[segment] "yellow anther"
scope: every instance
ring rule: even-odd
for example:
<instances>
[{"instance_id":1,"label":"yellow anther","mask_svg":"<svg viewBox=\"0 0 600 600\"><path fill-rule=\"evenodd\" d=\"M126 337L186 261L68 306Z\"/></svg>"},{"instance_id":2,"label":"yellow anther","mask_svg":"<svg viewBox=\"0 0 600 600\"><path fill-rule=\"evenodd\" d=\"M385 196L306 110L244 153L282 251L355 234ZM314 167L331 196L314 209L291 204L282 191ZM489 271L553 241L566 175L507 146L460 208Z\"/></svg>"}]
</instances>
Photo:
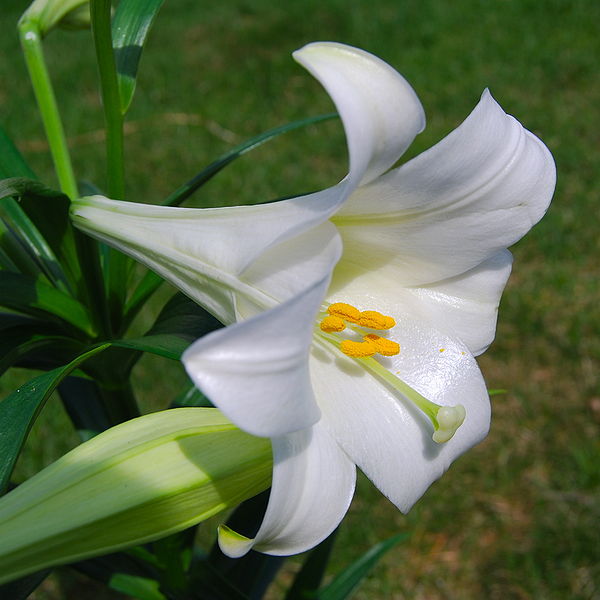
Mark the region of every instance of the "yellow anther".
<instances>
[{"instance_id":1,"label":"yellow anther","mask_svg":"<svg viewBox=\"0 0 600 600\"><path fill-rule=\"evenodd\" d=\"M340 303L334 303L328 306L327 310L330 315L338 317L352 323L357 323L361 314L359 310L350 304L344 303L338 302Z\"/></svg>"},{"instance_id":2,"label":"yellow anther","mask_svg":"<svg viewBox=\"0 0 600 600\"><path fill-rule=\"evenodd\" d=\"M381 337L374 334L369 334L363 338L365 341L369 341L373 343L376 347L378 353L384 356L393 356L399 354L400 350L400 347L398 343L393 341L386 338Z\"/></svg>"},{"instance_id":3,"label":"yellow anther","mask_svg":"<svg viewBox=\"0 0 600 600\"><path fill-rule=\"evenodd\" d=\"M376 345L370 340L359 342L349 340L345 340L340 343L340 348L343 353L353 358L362 358L372 356L378 352Z\"/></svg>"},{"instance_id":4,"label":"yellow anther","mask_svg":"<svg viewBox=\"0 0 600 600\"><path fill-rule=\"evenodd\" d=\"M362 311L358 320L358 325L365 327L378 330L384 330L389 329L395 326L395 320L391 317L382 314L376 311L369 311Z\"/></svg>"},{"instance_id":5,"label":"yellow anther","mask_svg":"<svg viewBox=\"0 0 600 600\"><path fill-rule=\"evenodd\" d=\"M343 319L337 316L330 315L326 317L321 321L320 325L320 329L325 332L329 333L334 332L339 332L344 330L346 326Z\"/></svg>"}]
</instances>

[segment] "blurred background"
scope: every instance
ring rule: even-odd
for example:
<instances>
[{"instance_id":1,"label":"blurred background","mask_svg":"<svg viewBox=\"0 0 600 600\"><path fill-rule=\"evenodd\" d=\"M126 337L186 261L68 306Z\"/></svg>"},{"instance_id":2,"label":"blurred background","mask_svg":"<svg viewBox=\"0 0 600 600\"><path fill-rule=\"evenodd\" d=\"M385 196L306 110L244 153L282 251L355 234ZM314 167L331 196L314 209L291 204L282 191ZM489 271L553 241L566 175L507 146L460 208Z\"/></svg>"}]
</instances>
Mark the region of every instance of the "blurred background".
<instances>
[{"instance_id":1,"label":"blurred background","mask_svg":"<svg viewBox=\"0 0 600 600\"><path fill-rule=\"evenodd\" d=\"M557 160L558 186L548 215L513 251L516 257L512 276L502 301L496 342L479 361L490 388L507 390L493 397L493 428L485 441L454 464L407 516L402 515L363 477L350 512L341 527L330 568L332 575L345 567L376 543L398 532L408 532L411 538L391 551L357 592L355 599L600 599L599 487L600 361L599 225L600 177L600 4L595 0L356 0L298 0L284 4L265 0L229 0L223 3L167 0L157 19L142 59L137 92L126 124L127 198L142 202L158 202L217 156L245 139L283 123L334 110L325 92L289 55L310 40L333 40L362 47L389 62L410 81L424 105L429 123L402 161L435 144L467 116L487 86L504 109L545 141ZM336 119L279 137L234 163L192 198L196 206L250 203L309 192L333 184L346 173L347 159L341 124ZM44 43L78 177L104 188L103 126L90 32L52 32ZM15 22L29 3L19 0L3 0L0 66L0 119L36 172L47 184L57 186L16 35ZM17 469L18 480L28 477L75 445L78 441L58 402L51 400L38 421ZM178 365L156 358L144 358L136 369L136 384L145 410L163 409L178 392L185 378ZM31 597L40 600L123 597L59 572ZM284 568L269 597L280 598L298 564L293 560ZM32 375L15 369L3 382L2 396ZM213 522L204 527L210 539Z\"/></svg>"}]
</instances>

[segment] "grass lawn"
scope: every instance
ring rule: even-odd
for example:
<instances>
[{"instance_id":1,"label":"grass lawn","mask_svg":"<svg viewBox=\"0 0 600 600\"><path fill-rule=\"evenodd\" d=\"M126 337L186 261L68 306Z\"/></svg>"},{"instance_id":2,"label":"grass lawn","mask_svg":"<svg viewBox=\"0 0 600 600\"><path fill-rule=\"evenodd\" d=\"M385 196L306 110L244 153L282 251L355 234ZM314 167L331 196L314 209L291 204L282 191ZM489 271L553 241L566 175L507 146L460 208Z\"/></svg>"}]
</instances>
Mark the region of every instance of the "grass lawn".
<instances>
[{"instance_id":1,"label":"grass lawn","mask_svg":"<svg viewBox=\"0 0 600 600\"><path fill-rule=\"evenodd\" d=\"M157 202L219 154L248 137L292 120L333 110L321 87L291 59L290 52L312 40L335 40L363 47L395 66L415 88L425 108L429 123L408 152L407 159L436 142L465 119L487 86L500 104L546 142L558 163L558 185L554 201L546 217L525 240L514 246L515 266L500 309L497 341L479 361L489 386L507 391L493 397L494 420L489 438L454 464L449 473L431 488L408 516L403 516L364 479L341 530L329 572L340 571L377 542L399 531L411 532L409 541L391 551L354 596L358 599L462 600L467 599L600 599L599 491L600 487L600 302L599 283L600 119L600 4L595 0L403 0L270 2L266 0L230 0L224 3L166 1L142 59L138 88L126 129L127 190L130 200ZM197 206L249 203L311 191L335 183L346 171L345 143L339 122L333 120L277 139L235 163L193 198ZM89 32L53 32L46 41L47 52L78 177L105 186L100 105ZM3 0L0 66L0 118L42 180L56 184L13 26L28 2ZM32 474L77 442L57 402L50 402L32 433L18 471L21 479ZM185 378L178 367L156 359L144 359L135 373L143 404L161 408L175 395ZM84 598L72 583L56 579L32 597L38 599ZM290 560L269 598L278 599L298 563ZM10 390L30 374L12 371L2 390Z\"/></svg>"}]
</instances>

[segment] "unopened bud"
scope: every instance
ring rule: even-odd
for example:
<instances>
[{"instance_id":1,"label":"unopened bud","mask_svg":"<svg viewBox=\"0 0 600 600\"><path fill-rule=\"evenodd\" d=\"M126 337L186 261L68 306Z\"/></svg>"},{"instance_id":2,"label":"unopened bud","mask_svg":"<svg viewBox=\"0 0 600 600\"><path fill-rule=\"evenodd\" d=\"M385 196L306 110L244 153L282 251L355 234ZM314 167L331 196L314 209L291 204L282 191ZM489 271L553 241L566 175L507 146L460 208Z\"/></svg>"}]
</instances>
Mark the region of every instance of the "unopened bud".
<instances>
[{"instance_id":1,"label":"unopened bud","mask_svg":"<svg viewBox=\"0 0 600 600\"><path fill-rule=\"evenodd\" d=\"M248 435L237 428L214 408L180 408L150 414L114 427L82 444L0 499L0 584L44 568L114 551L121 548L147 542L189 527L268 488L271 482L272 454L269 440Z\"/></svg>"}]
</instances>

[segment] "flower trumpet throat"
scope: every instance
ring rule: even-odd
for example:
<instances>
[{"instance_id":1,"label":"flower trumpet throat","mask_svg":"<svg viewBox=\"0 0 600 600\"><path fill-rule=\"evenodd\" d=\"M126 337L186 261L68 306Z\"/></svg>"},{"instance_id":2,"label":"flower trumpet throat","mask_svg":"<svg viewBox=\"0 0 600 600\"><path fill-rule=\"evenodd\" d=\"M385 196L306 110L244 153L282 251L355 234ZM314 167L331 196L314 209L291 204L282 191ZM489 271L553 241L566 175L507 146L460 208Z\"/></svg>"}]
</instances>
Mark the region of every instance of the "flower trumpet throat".
<instances>
[{"instance_id":1,"label":"flower trumpet throat","mask_svg":"<svg viewBox=\"0 0 600 600\"><path fill-rule=\"evenodd\" d=\"M354 359L361 359L361 364L373 374L381 379L420 409L430 420L434 428L432 439L438 443L444 443L451 439L462 424L466 416L466 410L462 405L450 406L441 406L427 399L403 381L394 375L383 365L373 358L377 354L388 357L398 355L401 347L397 342L373 333L366 333L366 329L389 330L397 324L393 318L373 310L361 311L350 304L339 302L328 306L326 312L322 313L319 328L322 336L328 341L336 344L343 354ZM361 340L343 338L335 335L347 329L362 336Z\"/></svg>"}]
</instances>

